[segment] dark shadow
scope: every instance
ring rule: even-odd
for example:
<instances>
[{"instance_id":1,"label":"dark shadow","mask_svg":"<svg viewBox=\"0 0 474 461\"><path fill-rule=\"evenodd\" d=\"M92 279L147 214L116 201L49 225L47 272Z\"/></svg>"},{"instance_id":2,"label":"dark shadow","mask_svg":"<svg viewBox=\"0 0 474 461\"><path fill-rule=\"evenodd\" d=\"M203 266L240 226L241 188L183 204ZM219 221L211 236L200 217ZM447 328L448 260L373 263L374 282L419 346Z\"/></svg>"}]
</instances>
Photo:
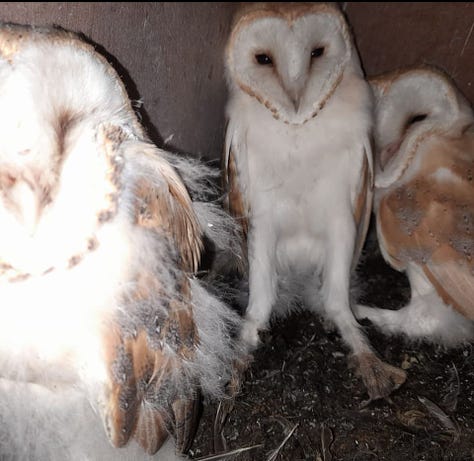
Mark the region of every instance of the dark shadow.
<instances>
[{"instance_id":1,"label":"dark shadow","mask_svg":"<svg viewBox=\"0 0 474 461\"><path fill-rule=\"evenodd\" d=\"M120 62L115 56L110 53L101 45L97 43L87 36L81 33L79 35L85 42L94 47L95 50L104 57L115 70L121 80L124 84L128 95L132 103L133 108L151 141L156 145L161 147L163 144L163 139L158 130L151 121L147 111L141 102L141 98L135 83L131 77L129 72Z\"/></svg>"}]
</instances>

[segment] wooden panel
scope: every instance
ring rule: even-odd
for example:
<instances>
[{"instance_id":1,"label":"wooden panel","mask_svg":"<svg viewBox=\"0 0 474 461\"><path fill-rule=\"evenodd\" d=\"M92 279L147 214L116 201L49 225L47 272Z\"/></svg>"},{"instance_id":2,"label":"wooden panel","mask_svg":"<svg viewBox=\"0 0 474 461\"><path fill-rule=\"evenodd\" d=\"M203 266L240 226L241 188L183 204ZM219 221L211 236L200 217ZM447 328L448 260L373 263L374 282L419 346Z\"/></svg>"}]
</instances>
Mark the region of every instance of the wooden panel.
<instances>
[{"instance_id":1,"label":"wooden panel","mask_svg":"<svg viewBox=\"0 0 474 461\"><path fill-rule=\"evenodd\" d=\"M8 2L0 4L0 16L2 20L41 25L55 23L72 30L82 32L111 55L133 98L143 100L144 120L153 139L159 143L173 135L170 146L179 150L210 158L219 158L223 139L223 119L226 94L223 70L223 51L236 3L212 2L189 3L183 2L138 2L134 3L80 2ZM434 3L348 2L342 4L354 31L364 67L369 76L401 67L425 63L437 65L449 73L470 100L474 101L473 69L474 55L474 3Z\"/></svg>"},{"instance_id":2,"label":"wooden panel","mask_svg":"<svg viewBox=\"0 0 474 461\"><path fill-rule=\"evenodd\" d=\"M369 76L403 67L424 64L436 65L451 75L461 90L470 101L474 103L474 3L465 2L437 3L405 2L401 3L389 2L346 2L343 6L353 30L365 70Z\"/></svg>"},{"instance_id":3,"label":"wooden panel","mask_svg":"<svg viewBox=\"0 0 474 461\"><path fill-rule=\"evenodd\" d=\"M71 30L83 33L113 56L133 98L141 98L145 109L144 121L149 127L150 134L155 141L164 140L173 136L170 146L179 150L212 158L219 157L223 138L223 113L225 101L225 80L223 74L223 54L230 23L235 7L234 3L138 2L133 3L117 2L57 2L6 2L0 4L0 17L5 21L43 25L54 23Z\"/></svg>"}]
</instances>

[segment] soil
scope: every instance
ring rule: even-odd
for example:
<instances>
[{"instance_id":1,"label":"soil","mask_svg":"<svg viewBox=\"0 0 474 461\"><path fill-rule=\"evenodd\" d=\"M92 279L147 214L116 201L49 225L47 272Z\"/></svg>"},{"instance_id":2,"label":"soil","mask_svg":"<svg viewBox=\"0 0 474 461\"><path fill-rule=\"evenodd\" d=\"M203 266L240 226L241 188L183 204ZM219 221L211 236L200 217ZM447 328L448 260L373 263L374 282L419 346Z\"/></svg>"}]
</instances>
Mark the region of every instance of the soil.
<instances>
[{"instance_id":1,"label":"soil","mask_svg":"<svg viewBox=\"0 0 474 461\"><path fill-rule=\"evenodd\" d=\"M373 346L386 361L407 370L407 382L387 399L369 402L363 384L348 366L347 351L338 334L326 332L319 318L308 312L302 312L274 322L271 329L262 336L262 346L255 352L253 361L246 373L244 382L222 434L226 441L226 451L251 448L238 454L219 459L246 461L438 461L474 461L474 352L471 345L446 351L434 345L406 343L403 339L383 336L367 323L364 328ZM366 304L397 309L409 300L410 290L406 277L388 267L382 259L372 229L358 272L361 289L360 300ZM217 459L208 457L213 453L213 428L217 404L206 404L204 408L199 430L190 455L193 459Z\"/></svg>"}]
</instances>

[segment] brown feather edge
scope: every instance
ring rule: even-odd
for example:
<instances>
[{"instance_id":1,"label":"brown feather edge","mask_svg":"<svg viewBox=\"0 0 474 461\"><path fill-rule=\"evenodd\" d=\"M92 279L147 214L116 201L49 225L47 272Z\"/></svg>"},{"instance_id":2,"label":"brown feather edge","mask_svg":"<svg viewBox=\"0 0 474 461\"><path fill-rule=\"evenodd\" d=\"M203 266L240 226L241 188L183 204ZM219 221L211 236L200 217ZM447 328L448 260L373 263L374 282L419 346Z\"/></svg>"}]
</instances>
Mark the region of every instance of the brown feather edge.
<instances>
[{"instance_id":1,"label":"brown feather edge","mask_svg":"<svg viewBox=\"0 0 474 461\"><path fill-rule=\"evenodd\" d=\"M450 295L447 290L445 290L443 286L427 266L428 265L422 265L423 270L428 279L435 289L438 294L445 304L450 306L464 316L470 320L474 320L474 316L472 312L470 312L455 300L455 298Z\"/></svg>"},{"instance_id":2,"label":"brown feather edge","mask_svg":"<svg viewBox=\"0 0 474 461\"><path fill-rule=\"evenodd\" d=\"M369 226L372 209L373 196L372 177L372 173L370 170L370 163L366 153L363 158L362 171L362 182L361 180L359 191L353 204L354 213L353 215L357 230L354 252L352 263L352 270L354 270L358 263L365 241Z\"/></svg>"},{"instance_id":3,"label":"brown feather edge","mask_svg":"<svg viewBox=\"0 0 474 461\"><path fill-rule=\"evenodd\" d=\"M243 274L247 272L248 268L248 239L250 206L245 202L238 180L238 167L231 146L229 146L228 152L225 153L225 157L223 169L223 180L225 197L224 206L231 215L240 225L240 236L243 259L239 262L238 267L239 272Z\"/></svg>"}]
</instances>

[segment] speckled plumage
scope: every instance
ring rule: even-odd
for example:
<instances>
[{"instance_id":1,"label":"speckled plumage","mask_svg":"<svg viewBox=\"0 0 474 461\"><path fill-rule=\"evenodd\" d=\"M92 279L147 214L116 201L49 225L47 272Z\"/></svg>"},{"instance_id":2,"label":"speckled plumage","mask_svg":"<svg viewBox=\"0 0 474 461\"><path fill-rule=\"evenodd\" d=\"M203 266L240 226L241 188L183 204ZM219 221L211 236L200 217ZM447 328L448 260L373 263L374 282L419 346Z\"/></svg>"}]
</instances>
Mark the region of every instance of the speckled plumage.
<instances>
[{"instance_id":1,"label":"speckled plumage","mask_svg":"<svg viewBox=\"0 0 474 461\"><path fill-rule=\"evenodd\" d=\"M410 339L431 341L449 346L472 340L474 336L474 266L472 260L474 253L474 189L472 172L474 168L474 120L471 107L447 76L438 70L426 67L395 72L372 79L376 102L376 175L375 210L379 242L383 254L388 263L398 270L406 272L410 281L412 296L409 304L398 311L394 311L358 306L356 315L368 318L384 331L394 334L404 334Z\"/></svg>"}]
</instances>

